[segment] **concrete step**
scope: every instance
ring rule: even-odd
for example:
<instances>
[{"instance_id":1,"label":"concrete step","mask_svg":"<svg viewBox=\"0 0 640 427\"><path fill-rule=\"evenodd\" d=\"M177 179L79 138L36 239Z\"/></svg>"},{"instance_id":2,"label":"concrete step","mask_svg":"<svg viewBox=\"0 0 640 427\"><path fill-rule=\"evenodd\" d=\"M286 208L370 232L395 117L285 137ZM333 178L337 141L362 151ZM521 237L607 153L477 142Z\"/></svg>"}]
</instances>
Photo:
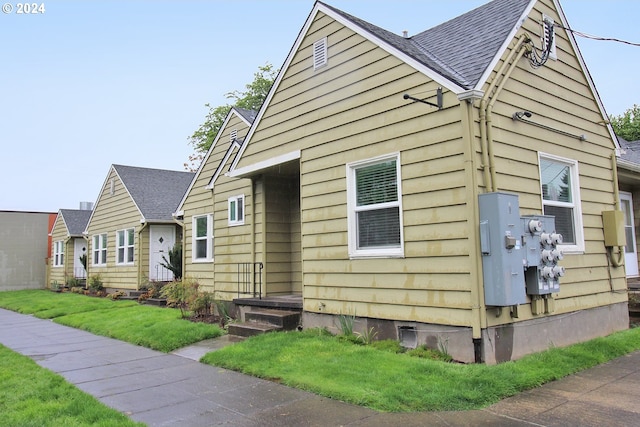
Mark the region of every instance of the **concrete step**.
<instances>
[{"instance_id":1,"label":"concrete step","mask_svg":"<svg viewBox=\"0 0 640 427\"><path fill-rule=\"evenodd\" d=\"M295 311L291 311L271 309L255 309L245 313L245 322L272 325L284 330L295 330L300 323L301 312Z\"/></svg>"},{"instance_id":2,"label":"concrete step","mask_svg":"<svg viewBox=\"0 0 640 427\"><path fill-rule=\"evenodd\" d=\"M265 333L275 331L282 330L282 328L271 324L261 323L250 321L251 322L230 323L228 326L228 334L230 335L242 337L248 337Z\"/></svg>"}]
</instances>

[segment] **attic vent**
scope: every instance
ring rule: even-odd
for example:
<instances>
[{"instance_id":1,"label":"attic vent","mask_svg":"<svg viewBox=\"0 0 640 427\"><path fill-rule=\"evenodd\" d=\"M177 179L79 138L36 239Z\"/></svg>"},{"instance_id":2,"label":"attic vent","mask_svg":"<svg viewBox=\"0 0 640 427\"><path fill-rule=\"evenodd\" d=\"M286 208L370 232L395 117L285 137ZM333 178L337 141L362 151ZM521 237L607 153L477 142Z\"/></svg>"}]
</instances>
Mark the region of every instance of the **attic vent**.
<instances>
[{"instance_id":1,"label":"attic vent","mask_svg":"<svg viewBox=\"0 0 640 427\"><path fill-rule=\"evenodd\" d=\"M232 142L237 139L237 129L233 129L231 132L230 137L231 142Z\"/></svg>"},{"instance_id":2,"label":"attic vent","mask_svg":"<svg viewBox=\"0 0 640 427\"><path fill-rule=\"evenodd\" d=\"M557 60L556 43L555 31L554 26L554 20L550 17L542 13L542 34L541 38L542 50L546 50L549 44L549 38L552 37L551 45L551 49L549 55L549 59Z\"/></svg>"},{"instance_id":3,"label":"attic vent","mask_svg":"<svg viewBox=\"0 0 640 427\"><path fill-rule=\"evenodd\" d=\"M315 70L324 66L327 64L327 39L326 37L322 39L315 42L313 46L313 50L314 70Z\"/></svg>"},{"instance_id":4,"label":"attic vent","mask_svg":"<svg viewBox=\"0 0 640 427\"><path fill-rule=\"evenodd\" d=\"M110 187L109 191L110 195L113 195L115 192L115 180L112 178L111 177L110 183Z\"/></svg>"}]
</instances>

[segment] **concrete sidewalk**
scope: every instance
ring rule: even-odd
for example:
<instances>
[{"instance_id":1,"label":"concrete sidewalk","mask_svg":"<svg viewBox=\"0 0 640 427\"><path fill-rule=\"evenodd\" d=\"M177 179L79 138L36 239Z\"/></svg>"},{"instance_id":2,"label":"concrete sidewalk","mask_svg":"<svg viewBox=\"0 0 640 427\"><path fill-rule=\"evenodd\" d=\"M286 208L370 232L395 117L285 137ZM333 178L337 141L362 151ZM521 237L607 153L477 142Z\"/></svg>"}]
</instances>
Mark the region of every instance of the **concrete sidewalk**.
<instances>
[{"instance_id":1,"label":"concrete sidewalk","mask_svg":"<svg viewBox=\"0 0 640 427\"><path fill-rule=\"evenodd\" d=\"M58 373L84 391L95 396L104 403L150 426L179 426L183 427L224 425L231 426L449 426L623 426L640 425L640 351L611 362L502 401L486 409L473 411L395 414L381 413L230 371L202 364L194 360L209 349L219 347L222 342L212 340L169 354L165 354L35 318L0 309L0 343L16 352L29 356L42 366Z\"/></svg>"}]
</instances>

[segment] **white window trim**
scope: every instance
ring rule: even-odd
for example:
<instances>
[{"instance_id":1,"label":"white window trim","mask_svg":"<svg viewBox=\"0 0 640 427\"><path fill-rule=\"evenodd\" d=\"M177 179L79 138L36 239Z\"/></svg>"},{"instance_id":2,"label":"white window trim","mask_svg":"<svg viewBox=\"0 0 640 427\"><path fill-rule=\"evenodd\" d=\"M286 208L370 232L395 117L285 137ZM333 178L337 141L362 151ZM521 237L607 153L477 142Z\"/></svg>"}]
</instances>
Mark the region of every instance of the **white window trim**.
<instances>
[{"instance_id":1,"label":"white window trim","mask_svg":"<svg viewBox=\"0 0 640 427\"><path fill-rule=\"evenodd\" d=\"M205 263L213 261L213 245L214 241L213 230L213 214L207 214L203 215L192 216L192 263ZM196 225L197 218L207 217L207 231L206 236L198 238L196 235L197 228ZM207 240L207 249L206 258L197 258L196 243L199 240Z\"/></svg>"},{"instance_id":2,"label":"white window trim","mask_svg":"<svg viewBox=\"0 0 640 427\"><path fill-rule=\"evenodd\" d=\"M54 243L53 266L56 267L63 267L64 265L64 241L60 240L55 242Z\"/></svg>"},{"instance_id":3,"label":"white window trim","mask_svg":"<svg viewBox=\"0 0 640 427\"><path fill-rule=\"evenodd\" d=\"M567 254L574 253L579 254L584 253L585 249L584 232L582 216L579 176L578 161L546 153L538 152L538 162L540 177L540 194L543 211L545 205L564 207L571 207L574 211L574 226L576 243L572 245L568 244L558 245L563 252ZM542 179L541 160L543 159L566 164L569 168L571 175L571 188L573 203L570 203L544 200L542 188Z\"/></svg>"},{"instance_id":4,"label":"white window trim","mask_svg":"<svg viewBox=\"0 0 640 427\"><path fill-rule=\"evenodd\" d=\"M245 198L244 194L228 197L228 225L231 226L243 225L245 221ZM232 203L235 202L235 220L232 220ZM243 206L242 207L241 215L239 215L238 208L239 206Z\"/></svg>"},{"instance_id":5,"label":"white window trim","mask_svg":"<svg viewBox=\"0 0 640 427\"><path fill-rule=\"evenodd\" d=\"M97 235L92 236L92 246L91 261L91 265L95 267L102 267L107 265L107 254L106 252L107 248L105 242L105 238L107 237L107 233L95 234ZM98 258L99 262L95 264L95 253L98 252ZM96 245L96 237L98 240L98 245ZM104 256L102 255L104 250Z\"/></svg>"},{"instance_id":6,"label":"white window trim","mask_svg":"<svg viewBox=\"0 0 640 427\"><path fill-rule=\"evenodd\" d=\"M347 210L348 232L348 251L350 259L367 258L400 258L404 257L404 234L403 219L400 152L397 152L360 161L353 162L346 164L347 188ZM376 206L379 208L385 207L398 206L399 211L400 243L398 248L358 249L357 245L358 239L356 195L355 173L358 168L389 160L395 160L397 165L396 172L397 176L398 198L397 202L381 204Z\"/></svg>"},{"instance_id":7,"label":"white window trim","mask_svg":"<svg viewBox=\"0 0 640 427\"><path fill-rule=\"evenodd\" d=\"M116 230L115 240L116 246L116 265L133 265L135 260L135 228L127 228L127 229ZM119 234L124 232L124 245L120 246ZM128 261L127 256L129 252L129 248L133 248L132 259ZM124 261L119 260L120 249L124 249L123 253ZM129 231L133 231L133 241L129 243Z\"/></svg>"}]
</instances>

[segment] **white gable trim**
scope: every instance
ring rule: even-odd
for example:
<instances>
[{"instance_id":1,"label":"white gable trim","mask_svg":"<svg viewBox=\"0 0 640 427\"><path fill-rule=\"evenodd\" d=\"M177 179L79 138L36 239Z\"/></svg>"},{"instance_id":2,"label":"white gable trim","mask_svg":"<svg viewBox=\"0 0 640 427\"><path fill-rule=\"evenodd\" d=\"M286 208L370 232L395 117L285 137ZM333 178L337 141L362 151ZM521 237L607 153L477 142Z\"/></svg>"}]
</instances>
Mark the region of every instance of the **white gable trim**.
<instances>
[{"instance_id":1,"label":"white gable trim","mask_svg":"<svg viewBox=\"0 0 640 427\"><path fill-rule=\"evenodd\" d=\"M610 135L615 145L617 156L621 148L618 140L612 127L607 113L589 71L573 34L571 31L566 31L570 43L581 66L584 75L585 75L593 96L600 110L603 121L606 125ZM562 25L565 27L570 28L563 10L558 0L552 0L557 10L561 20Z\"/></svg>"},{"instance_id":2,"label":"white gable trim","mask_svg":"<svg viewBox=\"0 0 640 427\"><path fill-rule=\"evenodd\" d=\"M254 121L236 158L231 166L230 170L233 171L242 157L266 109L277 90L285 73L298 50L310 27L319 12L323 13L370 41L389 53L397 57L404 62L448 89L457 94L465 90L456 84L444 78L444 77L371 34L362 28L338 14L317 0L311 12L294 43L274 83Z\"/></svg>"},{"instance_id":3,"label":"white gable trim","mask_svg":"<svg viewBox=\"0 0 640 427\"><path fill-rule=\"evenodd\" d=\"M481 90L496 67L501 58L508 47L514 40L516 33L527 19L537 0L531 0L514 27L505 39L502 45L498 50L496 54L485 70L474 89Z\"/></svg>"},{"instance_id":4,"label":"white gable trim","mask_svg":"<svg viewBox=\"0 0 640 427\"><path fill-rule=\"evenodd\" d=\"M291 152L262 161L253 164L248 166L230 171L228 174L231 177L244 177L271 167L286 163L293 160L300 159L301 155L301 150L296 150Z\"/></svg>"},{"instance_id":5,"label":"white gable trim","mask_svg":"<svg viewBox=\"0 0 640 427\"><path fill-rule=\"evenodd\" d=\"M224 166L228 161L232 154L235 148L240 149L242 145L235 141L229 146L224 156L214 173L208 184L205 188L208 189L213 189L216 181L219 176L224 168Z\"/></svg>"},{"instance_id":6,"label":"white gable trim","mask_svg":"<svg viewBox=\"0 0 640 427\"><path fill-rule=\"evenodd\" d=\"M233 107L232 107L220 128L219 131L198 168L192 180L178 206L176 210L176 213L183 211L184 204L193 187L197 181L213 150L220 139L222 131L228 124L231 119L232 115L236 115L238 117L250 127L251 127L251 123ZM216 179L212 179L209 183L206 188L209 188Z\"/></svg>"}]
</instances>

